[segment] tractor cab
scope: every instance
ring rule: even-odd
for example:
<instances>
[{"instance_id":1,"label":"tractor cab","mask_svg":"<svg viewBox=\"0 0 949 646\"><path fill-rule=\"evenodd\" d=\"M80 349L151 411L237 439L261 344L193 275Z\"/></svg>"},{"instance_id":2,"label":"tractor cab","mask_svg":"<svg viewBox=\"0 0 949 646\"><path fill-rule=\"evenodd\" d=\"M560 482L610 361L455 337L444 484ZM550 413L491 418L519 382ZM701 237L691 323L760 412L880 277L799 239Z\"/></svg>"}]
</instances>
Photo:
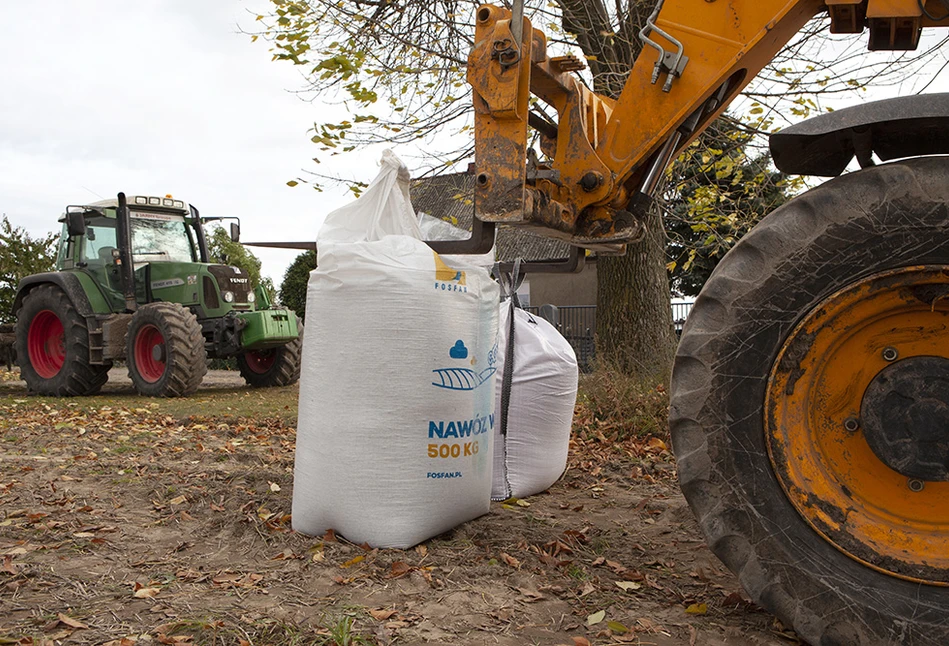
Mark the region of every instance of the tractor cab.
<instances>
[{"instance_id":1,"label":"tractor cab","mask_svg":"<svg viewBox=\"0 0 949 646\"><path fill-rule=\"evenodd\" d=\"M162 301L178 302L193 310L200 319L224 316L233 311L251 311L255 309L256 294L246 273L235 267L210 264L201 218L194 207L170 196L163 197L135 195L127 197L127 220L123 223L118 199L109 199L83 205L70 205L62 217L63 229L57 261L57 270L80 271L90 276L116 311L126 308L126 284L132 285L135 304ZM131 276L123 270L126 264L131 267Z\"/></svg>"},{"instance_id":2,"label":"tractor cab","mask_svg":"<svg viewBox=\"0 0 949 646\"><path fill-rule=\"evenodd\" d=\"M136 263L172 261L185 262L207 262L208 258L199 217L182 200L143 196L130 196L129 201L129 212L132 260ZM120 258L117 214L118 206L116 199L107 199L85 205L70 205L60 220L63 224L57 266L58 270L80 267L95 267L113 263Z\"/></svg>"}]
</instances>

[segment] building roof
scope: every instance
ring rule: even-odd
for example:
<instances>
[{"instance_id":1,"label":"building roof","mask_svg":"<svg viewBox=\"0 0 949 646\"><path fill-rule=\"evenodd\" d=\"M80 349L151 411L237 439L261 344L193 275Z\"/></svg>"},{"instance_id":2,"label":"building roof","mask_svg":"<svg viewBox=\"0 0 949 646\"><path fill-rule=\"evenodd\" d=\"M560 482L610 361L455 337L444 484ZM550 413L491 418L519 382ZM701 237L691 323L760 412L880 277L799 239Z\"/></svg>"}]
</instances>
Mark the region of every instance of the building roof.
<instances>
[{"instance_id":1,"label":"building roof","mask_svg":"<svg viewBox=\"0 0 949 646\"><path fill-rule=\"evenodd\" d=\"M473 200L474 176L466 173L456 173L415 180L411 184L411 199L415 210L446 221L460 228L470 231L473 217ZM496 244L498 261L509 262L519 259L530 261L548 261L566 258L569 254L569 245L559 240L542 236L518 227L499 225L497 229Z\"/></svg>"}]
</instances>

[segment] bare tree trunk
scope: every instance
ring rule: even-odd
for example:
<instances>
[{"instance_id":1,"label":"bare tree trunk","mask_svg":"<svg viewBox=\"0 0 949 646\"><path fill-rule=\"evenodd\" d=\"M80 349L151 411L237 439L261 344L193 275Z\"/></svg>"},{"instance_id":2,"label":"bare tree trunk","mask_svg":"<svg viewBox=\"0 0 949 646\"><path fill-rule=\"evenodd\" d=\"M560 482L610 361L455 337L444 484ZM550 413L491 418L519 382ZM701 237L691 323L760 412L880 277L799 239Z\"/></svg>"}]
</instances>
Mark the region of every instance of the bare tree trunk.
<instances>
[{"instance_id":1,"label":"bare tree trunk","mask_svg":"<svg viewBox=\"0 0 949 646\"><path fill-rule=\"evenodd\" d=\"M645 381L668 383L676 341L671 314L669 282L665 264L665 235L658 209L651 209L647 218L647 233L640 242L627 245L627 255L619 257L599 256L597 262L598 282L596 320L596 356L603 364Z\"/></svg>"},{"instance_id":2,"label":"bare tree trunk","mask_svg":"<svg viewBox=\"0 0 949 646\"><path fill-rule=\"evenodd\" d=\"M598 257L598 274L596 332L596 349L598 360L611 367L645 381L669 382L676 340L672 324L669 283L666 268L666 240L658 208L647 215L647 232L642 241L627 245L627 254L621 257ZM576 34L581 47L590 57L596 91L615 98L619 96L630 68L643 47L638 35L654 5L653 0L634 0L617 4L618 33L613 32L603 0L558 0L563 12L565 29Z\"/></svg>"}]
</instances>

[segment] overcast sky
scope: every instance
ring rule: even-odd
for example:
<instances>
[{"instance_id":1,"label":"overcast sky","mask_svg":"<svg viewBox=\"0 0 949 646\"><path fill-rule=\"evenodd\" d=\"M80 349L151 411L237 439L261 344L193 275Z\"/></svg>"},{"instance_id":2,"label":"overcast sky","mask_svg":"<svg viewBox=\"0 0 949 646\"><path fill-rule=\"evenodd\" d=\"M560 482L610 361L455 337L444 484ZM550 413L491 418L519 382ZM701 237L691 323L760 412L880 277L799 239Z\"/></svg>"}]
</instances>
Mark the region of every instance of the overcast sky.
<instances>
[{"instance_id":1,"label":"overcast sky","mask_svg":"<svg viewBox=\"0 0 949 646\"><path fill-rule=\"evenodd\" d=\"M305 185L289 188L286 182L315 167L310 160L320 152L306 134L314 120L328 121L342 110L304 102L294 94L305 82L290 64L272 62L267 44L239 32L256 28L255 13L269 11L268 0L49 0L39 3L5 1L0 31L0 212L36 236L55 229L65 206L113 196L117 193L172 194L197 206L204 215L239 215L244 240L313 240L325 214L351 199L345 189L329 186L322 194ZM334 158L320 155L332 173L369 182L376 174L381 148ZM298 252L255 248L254 252L263 262L263 272L280 284L284 270ZM914 90L905 86L884 88L866 95L889 96ZM411 166L411 152L396 150Z\"/></svg>"},{"instance_id":2,"label":"overcast sky","mask_svg":"<svg viewBox=\"0 0 949 646\"><path fill-rule=\"evenodd\" d=\"M329 187L321 194L306 186L287 187L318 152L307 133L314 120L324 120L314 105L302 101L290 91L302 87L303 81L291 65L272 62L267 45L238 31L256 27L252 10L267 10L267 0L90 0L83 2L56 0L42 3L5 2L0 31L0 212L35 235L58 229L56 221L66 206L124 193L172 194L197 206L203 215L240 215L243 240L313 239L324 214L350 199L344 189ZM334 171L368 181L376 174L377 152L370 152L333 164ZM263 263L263 271L279 285L285 268L299 252L253 249Z\"/></svg>"}]
</instances>

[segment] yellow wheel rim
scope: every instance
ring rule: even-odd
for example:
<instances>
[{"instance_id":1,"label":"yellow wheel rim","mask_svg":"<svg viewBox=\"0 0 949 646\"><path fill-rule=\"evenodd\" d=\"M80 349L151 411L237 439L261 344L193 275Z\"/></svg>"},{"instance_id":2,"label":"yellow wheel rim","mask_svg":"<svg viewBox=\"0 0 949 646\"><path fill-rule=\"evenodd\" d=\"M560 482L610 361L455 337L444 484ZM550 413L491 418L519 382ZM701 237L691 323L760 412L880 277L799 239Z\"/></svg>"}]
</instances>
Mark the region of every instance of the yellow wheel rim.
<instances>
[{"instance_id":1,"label":"yellow wheel rim","mask_svg":"<svg viewBox=\"0 0 949 646\"><path fill-rule=\"evenodd\" d=\"M949 266L919 266L890 271L870 276L832 295L807 315L783 344L770 375L765 404L765 430L773 469L790 501L807 522L828 542L858 562L896 577L935 585L949 585L949 481L916 477L912 468L878 448L880 433L915 433L913 425L883 424L867 412L882 411L888 415L908 419L922 405L949 410L949 402L932 400L930 393L921 405L886 389L896 372L915 373L935 365L949 374ZM916 374L923 383L937 378L927 374ZM892 410L891 399L910 412ZM913 440L904 440L895 444L912 448ZM949 425L943 435L949 452Z\"/></svg>"}]
</instances>

